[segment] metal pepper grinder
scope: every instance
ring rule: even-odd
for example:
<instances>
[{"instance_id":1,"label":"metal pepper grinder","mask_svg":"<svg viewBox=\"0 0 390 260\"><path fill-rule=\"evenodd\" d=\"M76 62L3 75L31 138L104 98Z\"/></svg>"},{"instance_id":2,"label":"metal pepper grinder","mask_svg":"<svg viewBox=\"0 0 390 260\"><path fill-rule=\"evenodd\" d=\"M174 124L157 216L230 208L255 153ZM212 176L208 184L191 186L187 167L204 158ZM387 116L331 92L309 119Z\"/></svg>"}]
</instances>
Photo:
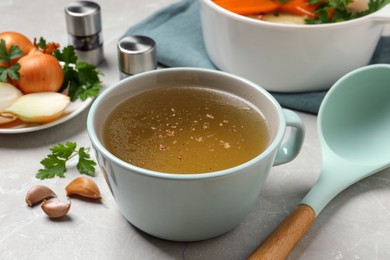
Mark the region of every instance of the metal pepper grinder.
<instances>
[{"instance_id":1,"label":"metal pepper grinder","mask_svg":"<svg viewBox=\"0 0 390 260\"><path fill-rule=\"evenodd\" d=\"M104 57L103 50L103 42L101 20L101 14L100 7L97 3L89 1L78 1L68 4L65 8L66 23L68 34L69 44L73 45L78 56L79 60L95 65L101 63Z\"/></svg>"},{"instance_id":2,"label":"metal pepper grinder","mask_svg":"<svg viewBox=\"0 0 390 260\"><path fill-rule=\"evenodd\" d=\"M133 36L128 36L121 38L118 42L117 47L118 59L120 74L120 79L136 74L156 69L157 68L156 49L156 44L154 40L148 37L140 35Z\"/></svg>"}]
</instances>

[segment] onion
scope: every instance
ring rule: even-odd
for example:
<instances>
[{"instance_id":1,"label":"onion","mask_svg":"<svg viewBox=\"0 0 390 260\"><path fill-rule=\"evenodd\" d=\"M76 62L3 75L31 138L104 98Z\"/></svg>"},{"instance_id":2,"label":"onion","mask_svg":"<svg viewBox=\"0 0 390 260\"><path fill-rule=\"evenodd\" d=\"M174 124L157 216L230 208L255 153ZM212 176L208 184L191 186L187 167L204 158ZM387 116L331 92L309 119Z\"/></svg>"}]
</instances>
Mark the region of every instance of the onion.
<instances>
[{"instance_id":1,"label":"onion","mask_svg":"<svg viewBox=\"0 0 390 260\"><path fill-rule=\"evenodd\" d=\"M39 93L26 94L22 96L12 103L12 105L3 110L4 113L8 113L13 115L17 117L21 120L25 122L32 123L45 123L53 121L62 115L70 100L69 96L63 94L52 92L43 92Z\"/></svg>"},{"instance_id":2,"label":"onion","mask_svg":"<svg viewBox=\"0 0 390 260\"><path fill-rule=\"evenodd\" d=\"M42 92L56 92L60 89L64 79L64 73L62 68L58 60L53 56L49 54L45 54L38 51L35 51L23 57L18 61L21 67L19 71L20 75L20 79L14 81L15 85L25 94L29 93Z\"/></svg>"},{"instance_id":3,"label":"onion","mask_svg":"<svg viewBox=\"0 0 390 260\"><path fill-rule=\"evenodd\" d=\"M0 82L0 124L5 124L13 121L17 119L17 117L11 114L6 113L2 113L1 110L5 109L6 108L16 101L18 98L22 96L22 92L12 85L7 83Z\"/></svg>"},{"instance_id":4,"label":"onion","mask_svg":"<svg viewBox=\"0 0 390 260\"><path fill-rule=\"evenodd\" d=\"M15 115L8 113L0 113L0 125L7 124L16 120L17 119L18 119Z\"/></svg>"},{"instance_id":5,"label":"onion","mask_svg":"<svg viewBox=\"0 0 390 260\"><path fill-rule=\"evenodd\" d=\"M12 85L8 83L6 83L0 82L0 111L11 105L14 102L20 97L22 96L22 92Z\"/></svg>"},{"instance_id":6,"label":"onion","mask_svg":"<svg viewBox=\"0 0 390 260\"><path fill-rule=\"evenodd\" d=\"M10 32L6 32L0 33L0 39L3 39L5 42L7 51L9 51L10 46L15 45L19 47L23 53L23 56L26 55L32 51L36 49L32 42L25 36L22 34L15 32L8 31ZM21 58L17 58L10 61L11 65L13 65ZM6 66L2 62L1 66Z\"/></svg>"}]
</instances>

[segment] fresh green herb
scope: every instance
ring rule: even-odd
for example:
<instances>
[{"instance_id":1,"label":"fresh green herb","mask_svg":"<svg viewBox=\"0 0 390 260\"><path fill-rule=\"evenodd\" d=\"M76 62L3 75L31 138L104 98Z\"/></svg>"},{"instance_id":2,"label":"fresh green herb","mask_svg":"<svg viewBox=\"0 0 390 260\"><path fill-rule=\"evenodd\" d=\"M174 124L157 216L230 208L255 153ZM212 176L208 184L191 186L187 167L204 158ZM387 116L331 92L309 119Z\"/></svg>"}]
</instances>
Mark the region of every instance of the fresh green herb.
<instances>
[{"instance_id":1,"label":"fresh green herb","mask_svg":"<svg viewBox=\"0 0 390 260\"><path fill-rule=\"evenodd\" d=\"M69 45L61 51L58 48L53 54L59 61L64 63L63 67L64 73L64 81L60 90L62 91L68 88L68 94L73 102L79 98L83 101L90 97L94 97L98 95L101 87L101 82L99 78L100 73L94 65L84 62L78 61L78 59L73 46Z\"/></svg>"},{"instance_id":2,"label":"fresh green herb","mask_svg":"<svg viewBox=\"0 0 390 260\"><path fill-rule=\"evenodd\" d=\"M309 0L307 4L319 4L318 8L316 9L315 14L317 14L317 18L312 18L306 19L306 23L311 24L333 23L345 21L355 19L367 15L376 11L380 9L389 3L390 3L390 0L369 0L368 9L364 11L360 12L353 12L349 11L347 7L353 0L330 0L325 2L322 0Z\"/></svg>"},{"instance_id":3,"label":"fresh green herb","mask_svg":"<svg viewBox=\"0 0 390 260\"><path fill-rule=\"evenodd\" d=\"M10 66L11 64L11 60L22 56L23 54L20 48L19 47L14 45L10 46L9 51L8 52L6 48L6 44L5 40L1 39L0 40L0 63L7 63L5 64L9 66L0 66L0 82L7 82L8 77L15 80L19 79L20 75L19 72L20 66L17 62L15 65Z\"/></svg>"},{"instance_id":4,"label":"fresh green herb","mask_svg":"<svg viewBox=\"0 0 390 260\"><path fill-rule=\"evenodd\" d=\"M386 5L390 3L390 0L370 0L368 4L368 9L365 13L364 15L367 14L374 12L382 8Z\"/></svg>"},{"instance_id":5,"label":"fresh green herb","mask_svg":"<svg viewBox=\"0 0 390 260\"><path fill-rule=\"evenodd\" d=\"M38 42L37 47L40 49L44 49L47 45L46 40L42 37L40 37Z\"/></svg>"},{"instance_id":6,"label":"fresh green herb","mask_svg":"<svg viewBox=\"0 0 390 260\"><path fill-rule=\"evenodd\" d=\"M68 94L73 102L80 98L83 102L88 98L97 96L101 88L101 82L99 76L101 74L94 65L84 62L78 61L78 58L73 46L70 45L65 47L61 51L55 43L47 43L45 39L41 37L38 41L37 47L45 52L52 53L54 57L56 57L58 61L63 63L64 81L59 92L61 92L68 88Z\"/></svg>"},{"instance_id":7,"label":"fresh green herb","mask_svg":"<svg viewBox=\"0 0 390 260\"><path fill-rule=\"evenodd\" d=\"M81 174L85 174L91 176L95 176L95 170L96 162L90 159L89 150L88 148L80 147L78 150L75 142L68 142L65 144L59 144L49 149L53 152L50 154L40 162L44 167L43 169L40 169L36 175L36 178L43 179L53 178L56 176L63 178L65 173L67 170L65 163L77 155L79 159L77 165L77 169Z\"/></svg>"}]
</instances>

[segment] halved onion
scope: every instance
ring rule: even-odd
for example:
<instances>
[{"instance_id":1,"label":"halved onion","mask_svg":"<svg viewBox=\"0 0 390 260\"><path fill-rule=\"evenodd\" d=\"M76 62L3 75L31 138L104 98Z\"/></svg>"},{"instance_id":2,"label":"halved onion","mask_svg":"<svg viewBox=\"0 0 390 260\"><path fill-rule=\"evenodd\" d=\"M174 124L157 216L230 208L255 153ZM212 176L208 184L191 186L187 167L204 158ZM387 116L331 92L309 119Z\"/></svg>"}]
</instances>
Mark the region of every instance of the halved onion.
<instances>
[{"instance_id":1,"label":"halved onion","mask_svg":"<svg viewBox=\"0 0 390 260\"><path fill-rule=\"evenodd\" d=\"M24 95L19 98L13 103L8 107L3 110L3 113L9 113L14 115L24 122L31 123L47 123L52 121L60 117L63 113L70 100L69 96L60 93L52 92L42 92L38 93L33 93Z\"/></svg>"},{"instance_id":2,"label":"halved onion","mask_svg":"<svg viewBox=\"0 0 390 260\"><path fill-rule=\"evenodd\" d=\"M0 125L6 124L12 122L16 120L18 118L15 115L7 113L0 113Z\"/></svg>"},{"instance_id":3,"label":"halved onion","mask_svg":"<svg viewBox=\"0 0 390 260\"><path fill-rule=\"evenodd\" d=\"M8 107L20 97L23 95L21 91L12 85L8 83L6 83L0 82L0 111ZM0 113L0 125L3 124L9 123L17 119L17 117L11 114L7 113Z\"/></svg>"},{"instance_id":4,"label":"halved onion","mask_svg":"<svg viewBox=\"0 0 390 260\"><path fill-rule=\"evenodd\" d=\"M0 82L0 110L2 110L9 106L14 102L20 97L23 95L21 91L12 85L8 83Z\"/></svg>"}]
</instances>

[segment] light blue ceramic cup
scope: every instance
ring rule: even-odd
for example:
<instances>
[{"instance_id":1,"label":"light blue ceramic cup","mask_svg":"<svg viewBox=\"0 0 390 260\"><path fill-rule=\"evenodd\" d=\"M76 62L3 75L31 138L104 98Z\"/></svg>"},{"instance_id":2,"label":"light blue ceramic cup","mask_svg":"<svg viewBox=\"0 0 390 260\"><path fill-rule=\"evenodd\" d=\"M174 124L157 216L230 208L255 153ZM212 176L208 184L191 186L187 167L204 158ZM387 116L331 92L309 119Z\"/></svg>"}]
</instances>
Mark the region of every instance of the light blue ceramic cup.
<instances>
[{"instance_id":1,"label":"light blue ceramic cup","mask_svg":"<svg viewBox=\"0 0 390 260\"><path fill-rule=\"evenodd\" d=\"M258 199L263 186L272 166L288 162L295 158L301 149L304 137L304 125L300 118L294 112L282 109L275 99L264 89L249 81L233 75L218 71L193 68L172 68L152 71L136 75L125 79L112 86L102 93L94 102L88 115L87 126L89 136L102 172L120 210L130 223L147 233L160 238L177 241L193 241L207 239L224 233L232 229L240 223L249 213ZM225 91L244 98L260 109L270 126L271 141L267 149L253 159L241 165L225 170L202 174L174 174L164 173L143 169L122 161L110 153L102 144L103 125L110 113L117 105L131 96L146 90L165 85L169 82L179 82L185 85L192 84L201 85L207 88L214 88ZM289 136L284 139L287 127L292 127Z\"/></svg>"}]
</instances>

